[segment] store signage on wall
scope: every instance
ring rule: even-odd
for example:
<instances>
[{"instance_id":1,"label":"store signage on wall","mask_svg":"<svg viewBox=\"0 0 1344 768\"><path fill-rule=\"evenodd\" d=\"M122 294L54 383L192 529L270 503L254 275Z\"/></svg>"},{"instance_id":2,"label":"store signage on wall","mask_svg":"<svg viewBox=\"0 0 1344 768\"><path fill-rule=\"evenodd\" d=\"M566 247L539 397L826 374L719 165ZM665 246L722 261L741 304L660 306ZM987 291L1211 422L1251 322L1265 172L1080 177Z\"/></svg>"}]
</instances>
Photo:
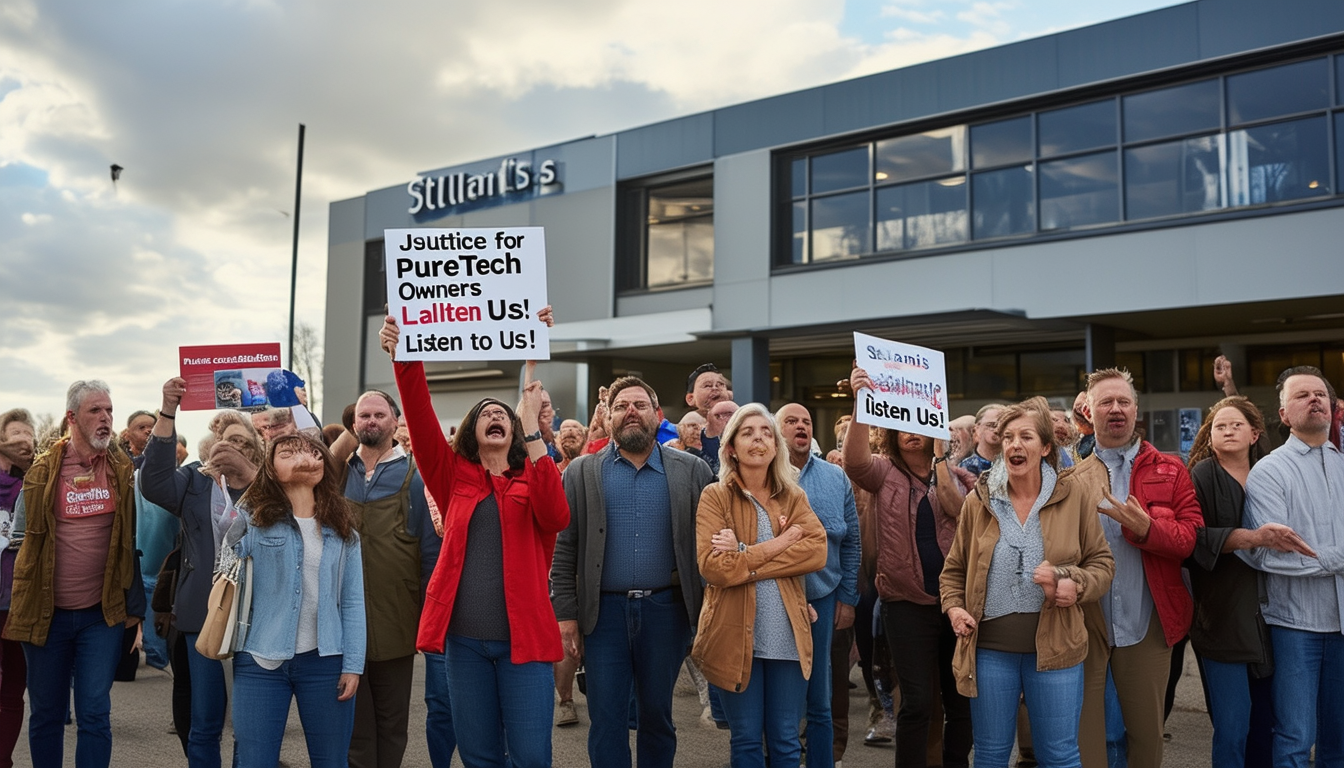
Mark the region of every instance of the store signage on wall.
<instances>
[{"instance_id":1,"label":"store signage on wall","mask_svg":"<svg viewBox=\"0 0 1344 768\"><path fill-rule=\"evenodd\" d=\"M548 159L535 166L530 161L507 158L501 162L497 171L475 174L462 172L439 176L424 176L408 183L407 192L412 201L407 213L422 219L434 218L475 209L516 202L540 195L544 189L559 185L558 165L554 159Z\"/></svg>"}]
</instances>

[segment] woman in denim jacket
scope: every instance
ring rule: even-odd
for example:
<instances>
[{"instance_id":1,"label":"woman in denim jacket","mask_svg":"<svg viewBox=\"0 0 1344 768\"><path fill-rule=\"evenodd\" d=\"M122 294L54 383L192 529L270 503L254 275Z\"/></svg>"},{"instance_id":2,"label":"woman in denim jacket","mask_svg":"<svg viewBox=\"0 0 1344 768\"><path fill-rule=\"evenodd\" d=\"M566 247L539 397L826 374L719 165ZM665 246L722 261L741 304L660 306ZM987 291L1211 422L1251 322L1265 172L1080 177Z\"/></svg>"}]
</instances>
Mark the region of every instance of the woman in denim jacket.
<instances>
[{"instance_id":1,"label":"woman in denim jacket","mask_svg":"<svg viewBox=\"0 0 1344 768\"><path fill-rule=\"evenodd\" d=\"M290 435L272 442L262 469L240 503L250 514L249 526L234 548L239 558L252 558L248 576L252 585L251 624L234 659L233 719L239 766L276 766L291 699L296 700L313 768L345 768L355 712L354 697L364 665L366 631L360 546L342 491L340 472L324 445L302 435Z\"/></svg>"}]
</instances>

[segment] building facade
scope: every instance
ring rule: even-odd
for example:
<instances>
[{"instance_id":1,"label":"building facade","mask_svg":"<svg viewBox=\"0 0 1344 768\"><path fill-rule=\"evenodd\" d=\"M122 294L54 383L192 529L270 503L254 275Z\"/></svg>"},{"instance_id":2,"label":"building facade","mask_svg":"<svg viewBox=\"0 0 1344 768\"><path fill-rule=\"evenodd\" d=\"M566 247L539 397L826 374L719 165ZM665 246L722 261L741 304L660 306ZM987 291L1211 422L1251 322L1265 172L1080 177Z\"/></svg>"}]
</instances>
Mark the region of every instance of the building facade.
<instances>
[{"instance_id":1,"label":"building facade","mask_svg":"<svg viewBox=\"0 0 1344 768\"><path fill-rule=\"evenodd\" d=\"M673 421L681 413L686 374L705 361L729 373L738 403L800 401L812 405L823 445L831 439L826 426L853 404L834 384L850 371L853 330L944 350L952 416L1037 393L1071 400L1088 369L1120 363L1135 374L1149 436L1164 450L1180 450L1181 419L1217 400L1211 361L1221 353L1231 358L1241 388L1272 414L1274 378L1289 364L1313 364L1344 385L1344 4L1334 0L1199 0L1141 15L635 128L443 169L330 206L325 382L328 422L365 387L391 387L391 368L376 342L385 300L382 235L384 228L538 226L546 228L549 294L557 316L550 361L540 371L562 415L586 421L599 385L635 372L655 384ZM519 363L430 364L438 413L449 426L484 394L516 399Z\"/></svg>"}]
</instances>

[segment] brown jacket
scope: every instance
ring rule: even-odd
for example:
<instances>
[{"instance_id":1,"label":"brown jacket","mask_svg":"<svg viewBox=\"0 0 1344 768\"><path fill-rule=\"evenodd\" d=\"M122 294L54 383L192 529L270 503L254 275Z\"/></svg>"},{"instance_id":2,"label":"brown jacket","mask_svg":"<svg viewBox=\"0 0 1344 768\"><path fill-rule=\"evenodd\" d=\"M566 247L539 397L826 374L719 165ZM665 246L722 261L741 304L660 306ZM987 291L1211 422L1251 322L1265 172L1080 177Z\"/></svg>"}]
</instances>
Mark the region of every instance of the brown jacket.
<instances>
[{"instance_id":1,"label":"brown jacket","mask_svg":"<svg viewBox=\"0 0 1344 768\"><path fill-rule=\"evenodd\" d=\"M876 563L875 586L879 596L884 601L901 600L923 605L936 605L938 598L925 592L923 570L915 538L916 518L920 497L926 492L934 514L938 545L945 554L951 545L957 528L958 509L943 509L934 488L913 481L910 475L896 466L890 459L875 454L866 469L845 465L846 472L857 486L873 494L869 515L876 537ZM973 488L975 476L964 469L950 467L954 479L960 483L963 492Z\"/></svg>"},{"instance_id":2,"label":"brown jacket","mask_svg":"<svg viewBox=\"0 0 1344 768\"><path fill-rule=\"evenodd\" d=\"M700 572L707 582L692 657L708 681L725 690L739 692L747 689L753 658L752 633L756 609L755 581L774 578L778 586L792 627L804 678L810 677L812 662L811 624L802 576L825 566L827 554L825 529L808 504L805 493L795 485L762 502L769 514L775 536L781 532L777 520L783 514L790 524L806 531L803 538L767 560L756 545L758 516L755 506L740 488L719 482L704 488L697 511L697 546ZM740 542L749 543L744 552L713 552L712 537L725 527L733 530Z\"/></svg>"},{"instance_id":3,"label":"brown jacket","mask_svg":"<svg viewBox=\"0 0 1344 768\"><path fill-rule=\"evenodd\" d=\"M1081 603L1097 601L1109 588L1114 572L1114 562L1096 511L1097 500L1069 468L1060 473L1053 493L1039 513L1046 560L1056 566L1066 567L1079 592L1076 604L1067 608L1042 606L1036 636L1037 670L1065 669L1081 662L1087 654L1088 639ZM978 625L983 617L989 567L999 535L999 524L990 507L985 473L965 501L953 545L946 559L939 583L943 610L959 607L969 612ZM978 629L958 639L952 668L960 694L976 697L975 660Z\"/></svg>"},{"instance_id":4,"label":"brown jacket","mask_svg":"<svg viewBox=\"0 0 1344 768\"><path fill-rule=\"evenodd\" d=\"M3 635L5 639L45 645L54 611L55 540L53 530L62 463L70 439L64 438L35 460L31 469L25 474L22 495L24 507L24 539L15 563L12 602ZM108 478L116 504L103 583L101 607L108 627L122 624L129 615L144 617L144 592L136 560L135 543L133 468L131 460L124 452L114 449L107 452Z\"/></svg>"}]
</instances>

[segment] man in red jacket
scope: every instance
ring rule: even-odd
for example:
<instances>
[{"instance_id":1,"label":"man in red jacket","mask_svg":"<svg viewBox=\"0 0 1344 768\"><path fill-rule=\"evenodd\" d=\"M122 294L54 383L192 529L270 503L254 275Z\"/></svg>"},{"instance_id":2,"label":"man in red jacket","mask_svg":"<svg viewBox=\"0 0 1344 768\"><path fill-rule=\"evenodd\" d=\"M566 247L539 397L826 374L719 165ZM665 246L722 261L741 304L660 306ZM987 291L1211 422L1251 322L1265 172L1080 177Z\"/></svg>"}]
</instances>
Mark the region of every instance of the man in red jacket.
<instances>
[{"instance_id":1,"label":"man in red jacket","mask_svg":"<svg viewBox=\"0 0 1344 768\"><path fill-rule=\"evenodd\" d=\"M1085 692L1079 742L1085 768L1104 768L1107 764L1104 705L1106 669L1111 664L1127 733L1130 768L1159 768L1163 754L1163 706L1172 646L1187 634L1193 615L1193 601L1180 575L1182 561L1190 555L1202 517L1191 479L1179 459L1164 454L1135 434L1139 399L1127 371L1112 368L1095 371L1088 378L1088 408L1096 439L1094 454L1079 464L1075 474L1097 499L1105 534L1115 559L1115 576L1108 594L1084 607L1090 645L1085 663Z\"/></svg>"}]
</instances>

